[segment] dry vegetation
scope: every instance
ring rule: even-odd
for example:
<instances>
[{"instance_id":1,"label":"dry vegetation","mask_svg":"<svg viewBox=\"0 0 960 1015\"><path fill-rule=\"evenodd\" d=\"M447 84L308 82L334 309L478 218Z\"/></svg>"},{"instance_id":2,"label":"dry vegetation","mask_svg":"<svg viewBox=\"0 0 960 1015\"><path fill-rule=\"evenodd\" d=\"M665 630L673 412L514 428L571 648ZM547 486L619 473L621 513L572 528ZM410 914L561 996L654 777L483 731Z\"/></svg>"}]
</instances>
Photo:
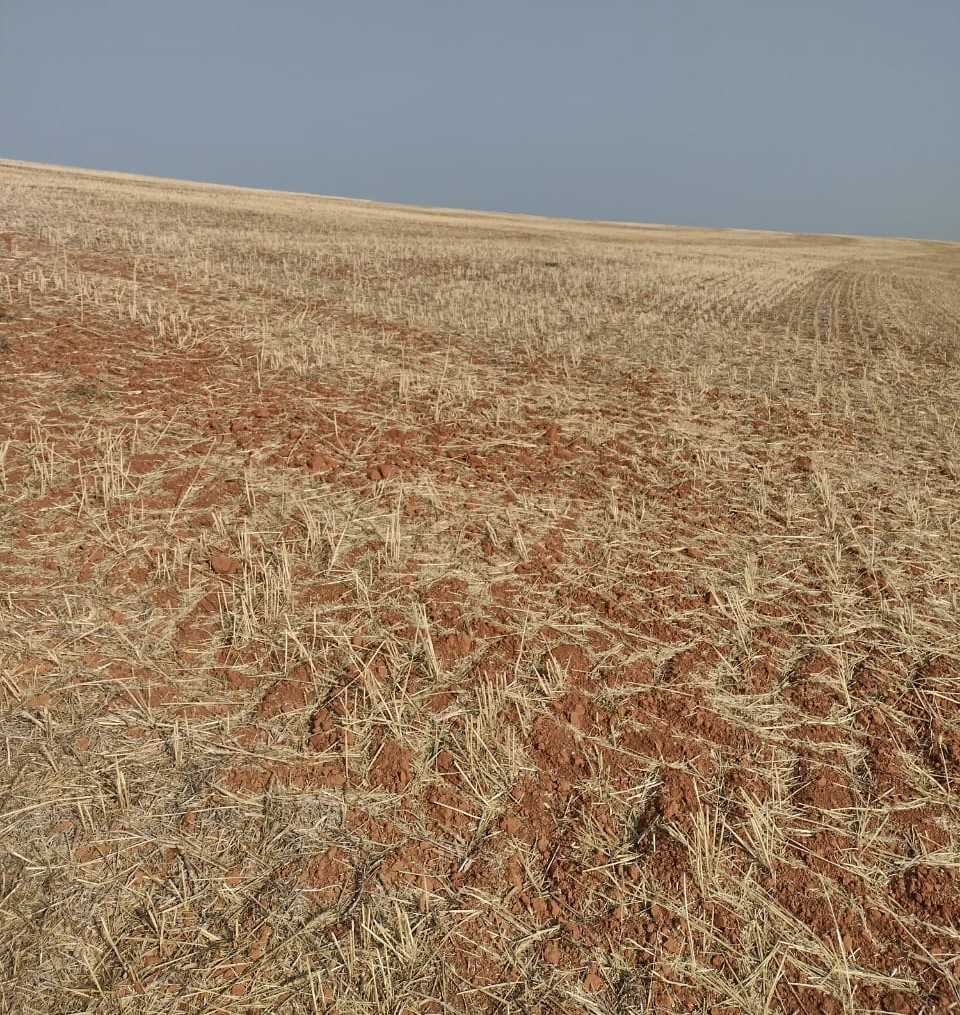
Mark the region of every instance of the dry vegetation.
<instances>
[{"instance_id":1,"label":"dry vegetation","mask_svg":"<svg viewBox=\"0 0 960 1015\"><path fill-rule=\"evenodd\" d=\"M914 241L629 227L403 208L56 169L0 162L0 1004L5 1012L603 1013L944 1012L960 1006L960 429L960 247Z\"/></svg>"}]
</instances>

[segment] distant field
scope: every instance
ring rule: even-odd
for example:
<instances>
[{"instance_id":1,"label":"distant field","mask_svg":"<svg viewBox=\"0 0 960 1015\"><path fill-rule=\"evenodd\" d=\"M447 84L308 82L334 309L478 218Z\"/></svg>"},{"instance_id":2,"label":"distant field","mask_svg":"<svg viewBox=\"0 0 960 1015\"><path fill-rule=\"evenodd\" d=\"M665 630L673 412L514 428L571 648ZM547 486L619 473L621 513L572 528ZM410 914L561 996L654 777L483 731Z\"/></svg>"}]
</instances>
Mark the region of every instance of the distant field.
<instances>
[{"instance_id":1,"label":"distant field","mask_svg":"<svg viewBox=\"0 0 960 1015\"><path fill-rule=\"evenodd\" d=\"M960 1002L960 244L602 224L381 205L0 162L0 1011L16 1013L596 1013L949 1012Z\"/></svg>"}]
</instances>

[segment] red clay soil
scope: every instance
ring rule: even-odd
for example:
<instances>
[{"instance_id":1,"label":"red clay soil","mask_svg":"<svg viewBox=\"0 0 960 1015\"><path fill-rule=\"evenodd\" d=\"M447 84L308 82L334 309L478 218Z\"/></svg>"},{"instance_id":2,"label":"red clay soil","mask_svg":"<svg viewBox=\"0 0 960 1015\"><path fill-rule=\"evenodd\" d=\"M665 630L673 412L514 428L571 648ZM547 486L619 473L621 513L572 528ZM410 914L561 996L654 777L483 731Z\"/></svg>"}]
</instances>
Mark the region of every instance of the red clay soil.
<instances>
[{"instance_id":1,"label":"red clay soil","mask_svg":"<svg viewBox=\"0 0 960 1015\"><path fill-rule=\"evenodd\" d=\"M895 565L862 559L854 541L838 542L835 561L802 541L822 525L810 472L812 443L854 455L862 437L841 420L722 390L691 406L668 366L614 378L585 362L581 379L610 395L567 419L531 394L527 412L494 422L488 390L454 422L437 422L428 395L394 408L391 378L303 377L280 368L258 378L254 339L182 349L98 306L79 307L13 286L1 306L0 448L4 446L0 589L17 643L4 642L6 908L21 920L30 948L3 962L5 1006L25 1011L112 1010L256 1011L935 1012L957 1011L959 757L957 627L926 607L957 575L905 548ZM392 554L376 533L313 535L296 496L355 504L424 537ZM724 422L739 456L731 468L704 467L677 427ZM0 268L11 279L57 255L40 237L17 234ZM648 518L619 540L601 526L615 485L621 506L644 499ZM129 487L112 492L104 471L108 445L100 433L123 433ZM72 770L73 798L35 808L22 789L54 777ZM62 948L44 926L70 920L77 904L103 923ZM536 384L548 365L500 359L498 384ZM121 276L122 255L74 249L72 265ZM456 545L457 568L445 575L425 564L434 540ZM245 596L259 619L276 617L276 637L239 626ZM764 469L771 501L758 517L744 491ZM408 329L408 355L433 355L434 338ZM369 961L336 956L383 954L392 986ZM43 1001L43 962L62 968ZM836 610L845 597L857 605L838 628ZM904 604L925 635L906 635ZM165 276L140 268L139 279L162 288ZM459 339L479 362L497 359Z\"/></svg>"}]
</instances>

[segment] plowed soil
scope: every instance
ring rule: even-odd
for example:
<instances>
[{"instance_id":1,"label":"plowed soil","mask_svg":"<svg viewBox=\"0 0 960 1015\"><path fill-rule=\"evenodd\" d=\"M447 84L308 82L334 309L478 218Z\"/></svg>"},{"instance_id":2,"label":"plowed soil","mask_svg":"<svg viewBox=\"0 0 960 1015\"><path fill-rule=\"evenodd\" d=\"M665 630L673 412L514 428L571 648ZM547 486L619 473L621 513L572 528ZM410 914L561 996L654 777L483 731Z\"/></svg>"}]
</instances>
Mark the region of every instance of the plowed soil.
<instances>
[{"instance_id":1,"label":"plowed soil","mask_svg":"<svg viewBox=\"0 0 960 1015\"><path fill-rule=\"evenodd\" d=\"M591 224L368 204L0 162L0 1007L7 1012L712 1013L960 1012L960 246L911 241Z\"/></svg>"}]
</instances>

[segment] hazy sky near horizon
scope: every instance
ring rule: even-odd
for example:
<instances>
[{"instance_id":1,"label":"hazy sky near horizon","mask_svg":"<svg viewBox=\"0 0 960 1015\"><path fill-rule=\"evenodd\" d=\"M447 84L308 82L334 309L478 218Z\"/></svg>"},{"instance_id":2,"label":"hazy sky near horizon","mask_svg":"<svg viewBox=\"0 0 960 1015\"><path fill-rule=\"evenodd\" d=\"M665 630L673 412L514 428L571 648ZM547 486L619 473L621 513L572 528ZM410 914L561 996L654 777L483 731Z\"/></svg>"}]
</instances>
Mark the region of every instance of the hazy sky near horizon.
<instances>
[{"instance_id":1,"label":"hazy sky near horizon","mask_svg":"<svg viewBox=\"0 0 960 1015\"><path fill-rule=\"evenodd\" d=\"M580 217L804 231L897 234L960 240L960 0L809 0L803 3L751 0L587 0L454 2L357 0L340 3L267 0L0 0L0 157L393 201Z\"/></svg>"}]
</instances>

